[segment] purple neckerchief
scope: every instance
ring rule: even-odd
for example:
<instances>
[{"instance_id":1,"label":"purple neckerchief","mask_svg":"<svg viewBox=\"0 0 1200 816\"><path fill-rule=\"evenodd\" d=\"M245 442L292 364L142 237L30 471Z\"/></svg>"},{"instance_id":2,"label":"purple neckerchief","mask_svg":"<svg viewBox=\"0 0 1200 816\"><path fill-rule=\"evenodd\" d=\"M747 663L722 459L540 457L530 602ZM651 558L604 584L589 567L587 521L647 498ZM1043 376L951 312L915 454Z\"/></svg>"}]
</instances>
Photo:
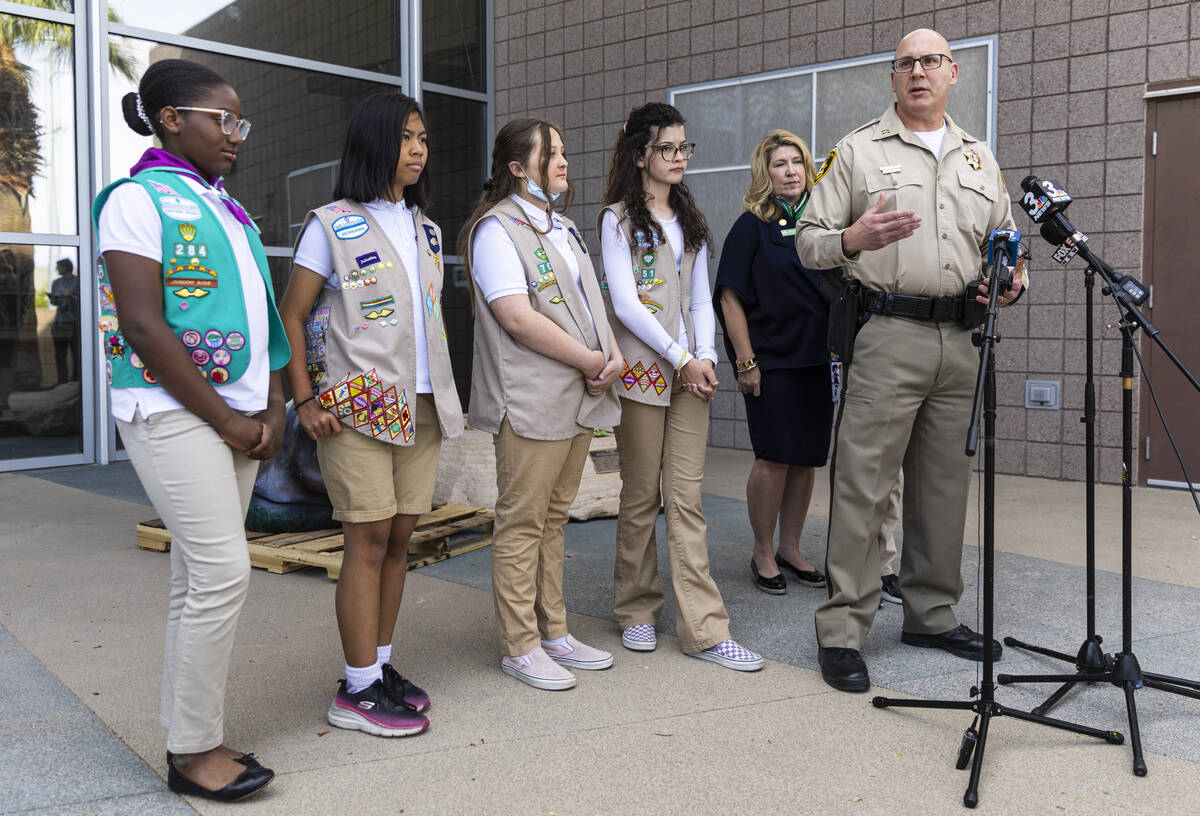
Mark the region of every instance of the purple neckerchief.
<instances>
[{"instance_id":1,"label":"purple neckerchief","mask_svg":"<svg viewBox=\"0 0 1200 816\"><path fill-rule=\"evenodd\" d=\"M223 178L217 175L206 180L190 163L167 151L157 148L148 148L130 170L130 177L146 169L158 169L190 175L216 191L224 204L239 223L256 228L252 220L241 205L224 191Z\"/></svg>"}]
</instances>

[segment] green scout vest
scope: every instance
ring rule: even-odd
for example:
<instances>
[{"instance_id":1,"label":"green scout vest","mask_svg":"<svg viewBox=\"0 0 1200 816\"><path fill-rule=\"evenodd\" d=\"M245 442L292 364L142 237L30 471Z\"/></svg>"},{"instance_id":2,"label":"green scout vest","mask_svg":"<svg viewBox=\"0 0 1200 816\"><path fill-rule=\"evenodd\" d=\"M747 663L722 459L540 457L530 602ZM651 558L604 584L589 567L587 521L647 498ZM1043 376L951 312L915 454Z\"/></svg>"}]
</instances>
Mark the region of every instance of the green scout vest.
<instances>
[{"instance_id":1,"label":"green scout vest","mask_svg":"<svg viewBox=\"0 0 1200 816\"><path fill-rule=\"evenodd\" d=\"M343 424L380 441L407 447L416 441L417 361L411 285L400 256L363 204L344 199L310 211L304 226L316 219L324 229L330 248L337 289L323 288L305 324L306 362L313 391L322 407L333 412ZM464 421L452 371L441 304L443 277L440 229L419 210L412 211L417 234L419 274L430 379L442 437L453 438L463 433Z\"/></svg>"},{"instance_id":2,"label":"green scout vest","mask_svg":"<svg viewBox=\"0 0 1200 816\"><path fill-rule=\"evenodd\" d=\"M472 383L468 420L472 426L496 435L506 415L517 436L538 440L562 440L619 422L620 409L615 387L598 396L588 395L583 374L578 369L533 351L515 340L499 323L478 287L472 284L475 314ZM513 242L522 261L531 306L588 349L602 351L607 359L611 353L611 336L594 270L580 233L569 219L562 219L574 241L571 247L578 265L583 292L574 283L565 259L551 240L528 223L526 213L515 201L506 198L486 213L473 227L470 242L473 251L475 231L485 218L494 216ZM567 275L560 285L556 269Z\"/></svg>"},{"instance_id":3,"label":"green scout vest","mask_svg":"<svg viewBox=\"0 0 1200 816\"><path fill-rule=\"evenodd\" d=\"M176 171L148 169L131 178L117 180L100 191L92 207L93 226L98 226L99 216L112 191L120 184L134 181L147 190L161 218L163 238L163 319L187 349L199 372L215 386L237 381L249 367L251 351L248 345L248 320L235 253L222 223ZM99 329L102 335L109 383L115 388L158 387L154 376L126 344L120 332L115 301L102 256L98 258ZM243 226L266 290L269 333L269 371L283 368L290 356L289 345L276 307L267 261L257 226Z\"/></svg>"},{"instance_id":4,"label":"green scout vest","mask_svg":"<svg viewBox=\"0 0 1200 816\"><path fill-rule=\"evenodd\" d=\"M679 318L681 314L688 335L689 351L694 355L696 340L690 312L693 270L696 254L693 250L684 250L679 273L675 268L673 250L668 239L666 245L659 245L657 235L634 235L623 204L617 203L599 211L597 230L602 233L604 213L611 210L615 214L631 251L632 271L637 287L639 300L675 342L679 341ZM615 390L624 398L650 405L669 406L675 371L669 362L634 334L615 316L606 278L600 284L606 308L626 364Z\"/></svg>"}]
</instances>

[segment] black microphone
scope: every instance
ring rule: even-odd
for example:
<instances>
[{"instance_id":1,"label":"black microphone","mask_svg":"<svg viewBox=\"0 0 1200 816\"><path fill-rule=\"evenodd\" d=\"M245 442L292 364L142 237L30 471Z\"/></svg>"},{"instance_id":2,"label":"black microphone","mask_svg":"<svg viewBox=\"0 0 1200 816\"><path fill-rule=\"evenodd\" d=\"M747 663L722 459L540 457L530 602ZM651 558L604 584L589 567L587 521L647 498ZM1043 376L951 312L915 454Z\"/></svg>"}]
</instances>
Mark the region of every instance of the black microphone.
<instances>
[{"instance_id":1,"label":"black microphone","mask_svg":"<svg viewBox=\"0 0 1200 816\"><path fill-rule=\"evenodd\" d=\"M1044 181L1035 176L1031 175L1022 179L1021 186L1026 192L1021 201L1022 206L1031 219L1036 223L1042 223L1055 214L1065 210L1073 199L1053 181Z\"/></svg>"}]
</instances>

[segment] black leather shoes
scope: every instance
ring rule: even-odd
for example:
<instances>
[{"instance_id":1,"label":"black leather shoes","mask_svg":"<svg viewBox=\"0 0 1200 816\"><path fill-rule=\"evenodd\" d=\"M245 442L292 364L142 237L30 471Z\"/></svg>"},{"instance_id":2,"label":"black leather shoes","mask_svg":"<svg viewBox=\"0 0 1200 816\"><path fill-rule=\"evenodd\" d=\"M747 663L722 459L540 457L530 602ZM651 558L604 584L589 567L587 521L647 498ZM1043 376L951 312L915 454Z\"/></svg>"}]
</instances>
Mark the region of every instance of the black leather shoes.
<instances>
[{"instance_id":1,"label":"black leather shoes","mask_svg":"<svg viewBox=\"0 0 1200 816\"><path fill-rule=\"evenodd\" d=\"M853 692L867 692L871 685L867 668L860 652L855 649L835 647L819 647L819 661L823 678L827 684L840 691Z\"/></svg>"},{"instance_id":2,"label":"black leather shoes","mask_svg":"<svg viewBox=\"0 0 1200 816\"><path fill-rule=\"evenodd\" d=\"M756 563L752 557L751 562L752 575L754 583L757 588L766 593L776 595L784 595L787 591L787 581L781 573L773 577L765 577L761 576L757 567Z\"/></svg>"},{"instance_id":3,"label":"black leather shoes","mask_svg":"<svg viewBox=\"0 0 1200 816\"><path fill-rule=\"evenodd\" d=\"M901 635L901 641L906 644L921 647L942 649L956 656L969 660L984 661L984 637L962 623L953 629L939 634L920 634L903 631ZM998 640L992 640L992 660L999 660L1004 650Z\"/></svg>"},{"instance_id":4,"label":"black leather shoes","mask_svg":"<svg viewBox=\"0 0 1200 816\"><path fill-rule=\"evenodd\" d=\"M801 570L776 554L775 561L781 570L790 570L797 580L814 587L824 587L826 584L826 576L818 570Z\"/></svg>"},{"instance_id":5,"label":"black leather shoes","mask_svg":"<svg viewBox=\"0 0 1200 816\"><path fill-rule=\"evenodd\" d=\"M236 760L247 767L236 779L219 790L211 790L200 785L182 774L175 766L173 759L168 764L168 772L167 783L170 790L178 794L196 796L218 801L231 802L245 798L257 792L267 785L274 777L273 770L261 766L250 754Z\"/></svg>"}]
</instances>

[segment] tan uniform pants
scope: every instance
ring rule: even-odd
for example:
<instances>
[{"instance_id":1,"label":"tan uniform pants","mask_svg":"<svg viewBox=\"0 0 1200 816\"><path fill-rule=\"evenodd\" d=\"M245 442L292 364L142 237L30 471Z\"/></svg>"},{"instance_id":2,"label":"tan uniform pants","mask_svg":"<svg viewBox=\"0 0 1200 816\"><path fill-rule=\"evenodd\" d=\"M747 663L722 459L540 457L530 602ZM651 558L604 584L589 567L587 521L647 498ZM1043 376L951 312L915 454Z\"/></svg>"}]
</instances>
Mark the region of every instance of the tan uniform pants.
<instances>
[{"instance_id":1,"label":"tan uniform pants","mask_svg":"<svg viewBox=\"0 0 1200 816\"><path fill-rule=\"evenodd\" d=\"M899 576L904 594L904 631L937 634L957 625L952 608L962 593L961 554L971 460L963 453L978 362L977 350L970 343L970 333L957 324L922 323L875 314L858 335L844 395L845 402L836 441L826 568L830 598L816 610L816 628L820 646L861 649L878 607L880 592L879 533L887 513L889 496L903 467L905 481L903 498L905 543Z\"/></svg>"},{"instance_id":2,"label":"tan uniform pants","mask_svg":"<svg viewBox=\"0 0 1200 816\"><path fill-rule=\"evenodd\" d=\"M151 502L171 534L169 599L159 721L168 729L167 751L196 754L222 745L224 696L237 623L251 576L244 523L259 464L229 447L211 426L187 410L173 410L117 424L128 455Z\"/></svg>"},{"instance_id":3,"label":"tan uniform pants","mask_svg":"<svg viewBox=\"0 0 1200 816\"><path fill-rule=\"evenodd\" d=\"M545 441L518 437L506 416L494 438L498 494L491 556L493 594L502 652L509 657L527 654L540 645L540 640L563 637L568 633L563 592L564 526L569 517L569 509L576 496L592 436L586 432L566 440Z\"/></svg>"},{"instance_id":4,"label":"tan uniform pants","mask_svg":"<svg viewBox=\"0 0 1200 816\"><path fill-rule=\"evenodd\" d=\"M903 485L903 472L889 495L887 513L877 538L880 562L880 573L881 577L895 574L895 562L898 552L895 539L895 532L900 522L902 489Z\"/></svg>"},{"instance_id":5,"label":"tan uniform pants","mask_svg":"<svg viewBox=\"0 0 1200 816\"><path fill-rule=\"evenodd\" d=\"M662 408L622 399L622 419L616 433L622 480L614 573L614 612L619 627L657 623L665 599L658 574L655 526L660 505L664 506L669 560L677 608L677 632L684 652L698 652L729 638L729 619L721 594L709 572L706 529L701 506L701 483L706 453L709 405L683 392L677 376L670 405Z\"/></svg>"}]
</instances>

